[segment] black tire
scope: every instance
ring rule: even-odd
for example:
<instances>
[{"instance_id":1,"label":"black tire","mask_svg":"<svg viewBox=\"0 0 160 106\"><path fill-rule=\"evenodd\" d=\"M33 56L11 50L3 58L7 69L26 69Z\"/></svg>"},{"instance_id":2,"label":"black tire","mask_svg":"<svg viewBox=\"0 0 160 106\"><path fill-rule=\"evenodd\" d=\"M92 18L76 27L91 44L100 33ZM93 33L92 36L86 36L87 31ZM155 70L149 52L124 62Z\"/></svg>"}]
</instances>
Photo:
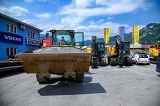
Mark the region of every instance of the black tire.
<instances>
[{"instance_id":1,"label":"black tire","mask_svg":"<svg viewBox=\"0 0 160 106\"><path fill-rule=\"evenodd\" d=\"M123 67L123 65L121 64L119 64L119 67Z\"/></svg>"},{"instance_id":2,"label":"black tire","mask_svg":"<svg viewBox=\"0 0 160 106\"><path fill-rule=\"evenodd\" d=\"M110 65L110 58L108 58L108 65Z\"/></svg>"},{"instance_id":3,"label":"black tire","mask_svg":"<svg viewBox=\"0 0 160 106\"><path fill-rule=\"evenodd\" d=\"M127 66L132 66L133 63L131 58L127 58Z\"/></svg>"},{"instance_id":4,"label":"black tire","mask_svg":"<svg viewBox=\"0 0 160 106\"><path fill-rule=\"evenodd\" d=\"M84 76L84 72L77 72L76 75L75 81L78 82L83 82Z\"/></svg>"},{"instance_id":5,"label":"black tire","mask_svg":"<svg viewBox=\"0 0 160 106\"><path fill-rule=\"evenodd\" d=\"M114 66L114 62L112 57L110 60L110 63L108 63L112 66Z\"/></svg>"},{"instance_id":6,"label":"black tire","mask_svg":"<svg viewBox=\"0 0 160 106\"><path fill-rule=\"evenodd\" d=\"M39 84L44 83L46 83L48 81L47 78L40 78L39 75L36 75L36 78L39 83Z\"/></svg>"},{"instance_id":7,"label":"black tire","mask_svg":"<svg viewBox=\"0 0 160 106\"><path fill-rule=\"evenodd\" d=\"M136 65L138 65L139 64L136 60Z\"/></svg>"},{"instance_id":8,"label":"black tire","mask_svg":"<svg viewBox=\"0 0 160 106\"><path fill-rule=\"evenodd\" d=\"M112 66L116 66L117 64L116 58L111 58L110 61L110 65Z\"/></svg>"}]
</instances>

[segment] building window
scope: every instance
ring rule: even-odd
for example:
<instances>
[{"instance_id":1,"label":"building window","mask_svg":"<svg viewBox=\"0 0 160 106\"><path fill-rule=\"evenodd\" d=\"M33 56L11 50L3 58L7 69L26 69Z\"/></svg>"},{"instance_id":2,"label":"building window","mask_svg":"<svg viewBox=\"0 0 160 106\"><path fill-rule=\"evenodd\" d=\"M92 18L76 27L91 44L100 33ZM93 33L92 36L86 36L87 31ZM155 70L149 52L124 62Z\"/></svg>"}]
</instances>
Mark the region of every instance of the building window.
<instances>
[{"instance_id":1,"label":"building window","mask_svg":"<svg viewBox=\"0 0 160 106\"><path fill-rule=\"evenodd\" d=\"M17 33L17 27L14 26L14 33Z\"/></svg>"},{"instance_id":2,"label":"building window","mask_svg":"<svg viewBox=\"0 0 160 106\"><path fill-rule=\"evenodd\" d=\"M10 24L7 24L7 32L10 32Z\"/></svg>"},{"instance_id":3,"label":"building window","mask_svg":"<svg viewBox=\"0 0 160 106\"><path fill-rule=\"evenodd\" d=\"M17 54L17 49L13 47L9 47L11 48L7 48L7 53L8 57L9 55L13 55Z\"/></svg>"},{"instance_id":4,"label":"building window","mask_svg":"<svg viewBox=\"0 0 160 106\"><path fill-rule=\"evenodd\" d=\"M7 32L9 32L17 34L17 27L13 25L9 24L7 24Z\"/></svg>"},{"instance_id":5,"label":"building window","mask_svg":"<svg viewBox=\"0 0 160 106\"><path fill-rule=\"evenodd\" d=\"M28 31L28 37L32 37L30 35L30 31Z\"/></svg>"},{"instance_id":6,"label":"building window","mask_svg":"<svg viewBox=\"0 0 160 106\"><path fill-rule=\"evenodd\" d=\"M13 25L10 25L10 32L14 33L13 32Z\"/></svg>"},{"instance_id":7,"label":"building window","mask_svg":"<svg viewBox=\"0 0 160 106\"><path fill-rule=\"evenodd\" d=\"M28 37L32 38L36 37L34 35L34 32L30 31L28 31Z\"/></svg>"},{"instance_id":8,"label":"building window","mask_svg":"<svg viewBox=\"0 0 160 106\"><path fill-rule=\"evenodd\" d=\"M32 36L34 39L34 32L32 32Z\"/></svg>"}]
</instances>

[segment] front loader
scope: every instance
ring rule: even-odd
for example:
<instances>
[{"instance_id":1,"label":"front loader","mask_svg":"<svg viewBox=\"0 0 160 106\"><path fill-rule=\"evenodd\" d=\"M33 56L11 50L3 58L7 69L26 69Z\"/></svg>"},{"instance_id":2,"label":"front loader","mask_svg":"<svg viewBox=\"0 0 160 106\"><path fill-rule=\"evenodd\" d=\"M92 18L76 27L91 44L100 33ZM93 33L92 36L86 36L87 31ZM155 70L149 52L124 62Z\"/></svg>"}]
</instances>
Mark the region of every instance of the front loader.
<instances>
[{"instance_id":1,"label":"front loader","mask_svg":"<svg viewBox=\"0 0 160 106\"><path fill-rule=\"evenodd\" d=\"M35 73L36 75L37 81L40 83L47 82L50 78L51 80L51 74L55 74L62 75L62 77L67 78L72 78L77 82L83 82L84 76L84 72L88 72L89 70L91 57L91 53L89 53L84 50L76 48L75 46L83 46L84 40L84 36L83 32L74 32L74 30L56 30L54 29L49 31L51 33L52 45L48 47L47 46L43 46L43 47L33 51L28 51L21 53L20 53L18 57L23 66L24 69L26 73Z\"/></svg>"}]
</instances>

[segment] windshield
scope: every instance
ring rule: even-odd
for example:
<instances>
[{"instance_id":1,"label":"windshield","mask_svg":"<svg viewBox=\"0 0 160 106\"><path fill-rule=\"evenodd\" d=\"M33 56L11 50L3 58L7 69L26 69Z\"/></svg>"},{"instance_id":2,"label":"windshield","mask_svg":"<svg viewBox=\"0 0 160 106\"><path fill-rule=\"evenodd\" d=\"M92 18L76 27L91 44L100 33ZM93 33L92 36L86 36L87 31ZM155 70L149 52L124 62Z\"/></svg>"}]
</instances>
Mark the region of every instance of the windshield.
<instances>
[{"instance_id":1,"label":"windshield","mask_svg":"<svg viewBox=\"0 0 160 106\"><path fill-rule=\"evenodd\" d=\"M128 46L130 46L129 43L130 42L124 42L124 51L129 51L130 49L130 47Z\"/></svg>"},{"instance_id":2,"label":"windshield","mask_svg":"<svg viewBox=\"0 0 160 106\"><path fill-rule=\"evenodd\" d=\"M84 44L84 36L82 32L77 32L73 33L75 34L75 45L79 46L83 46Z\"/></svg>"},{"instance_id":3,"label":"windshield","mask_svg":"<svg viewBox=\"0 0 160 106\"><path fill-rule=\"evenodd\" d=\"M66 45L71 45L71 40L70 33L67 31L58 31L54 33L53 34L53 45L63 44Z\"/></svg>"},{"instance_id":4,"label":"windshield","mask_svg":"<svg viewBox=\"0 0 160 106\"><path fill-rule=\"evenodd\" d=\"M98 44L98 51L104 51L104 47L105 49L104 44L105 43L102 43Z\"/></svg>"},{"instance_id":5,"label":"windshield","mask_svg":"<svg viewBox=\"0 0 160 106\"><path fill-rule=\"evenodd\" d=\"M148 56L146 55L139 55L139 58L148 58Z\"/></svg>"}]
</instances>

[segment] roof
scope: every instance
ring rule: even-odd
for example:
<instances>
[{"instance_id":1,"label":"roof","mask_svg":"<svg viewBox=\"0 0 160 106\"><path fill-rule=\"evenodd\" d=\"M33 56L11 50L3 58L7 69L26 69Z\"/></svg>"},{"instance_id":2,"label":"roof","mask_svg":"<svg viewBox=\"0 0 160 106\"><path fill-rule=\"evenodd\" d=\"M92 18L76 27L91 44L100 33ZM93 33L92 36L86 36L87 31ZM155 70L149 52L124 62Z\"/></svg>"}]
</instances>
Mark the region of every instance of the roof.
<instances>
[{"instance_id":1,"label":"roof","mask_svg":"<svg viewBox=\"0 0 160 106\"><path fill-rule=\"evenodd\" d=\"M35 27L23 22L8 16L1 13L0 12L0 17L3 17L16 22L20 24L22 24L29 27L37 30L41 32L42 32L44 31L40 29Z\"/></svg>"},{"instance_id":2,"label":"roof","mask_svg":"<svg viewBox=\"0 0 160 106\"><path fill-rule=\"evenodd\" d=\"M53 29L49 30L49 32L62 31L69 31L74 32L74 30L70 29Z\"/></svg>"}]
</instances>

